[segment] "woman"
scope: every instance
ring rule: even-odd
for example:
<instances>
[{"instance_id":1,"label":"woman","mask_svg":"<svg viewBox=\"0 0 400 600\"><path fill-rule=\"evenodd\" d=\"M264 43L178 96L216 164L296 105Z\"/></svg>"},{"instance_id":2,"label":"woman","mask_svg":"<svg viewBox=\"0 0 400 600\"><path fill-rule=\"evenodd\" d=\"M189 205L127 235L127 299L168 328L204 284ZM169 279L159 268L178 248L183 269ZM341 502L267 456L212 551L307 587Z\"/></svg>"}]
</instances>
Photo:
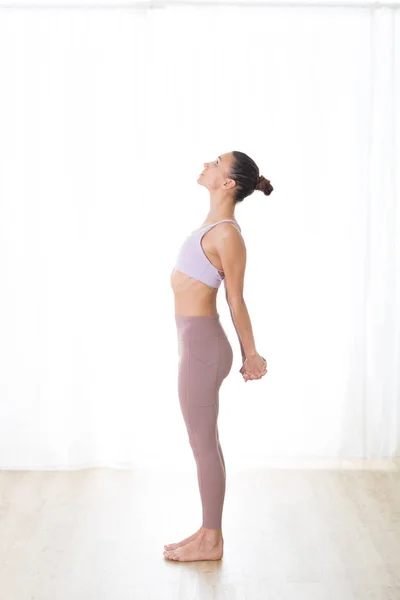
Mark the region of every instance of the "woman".
<instances>
[{"instance_id":1,"label":"woman","mask_svg":"<svg viewBox=\"0 0 400 600\"><path fill-rule=\"evenodd\" d=\"M219 560L223 554L223 538L221 524L226 480L224 459L218 436L219 388L233 366L233 352L216 310L216 297L220 282L224 280L226 298L239 340L243 362L240 371L245 381L262 378L267 372L266 360L256 351L250 319L243 296L243 287L246 259L246 249L239 225L234 217L234 206L257 189L268 195L274 190L269 180L259 175L259 169L253 160L243 152L235 151L221 155L214 162L204 163L204 169L197 181L210 192L210 209L204 224L188 236L181 247L171 277L171 284L175 298L175 317L177 328L179 353L178 388L179 401L196 463L203 515L202 526L192 535L177 543L165 545L164 558L178 561Z\"/></svg>"}]
</instances>

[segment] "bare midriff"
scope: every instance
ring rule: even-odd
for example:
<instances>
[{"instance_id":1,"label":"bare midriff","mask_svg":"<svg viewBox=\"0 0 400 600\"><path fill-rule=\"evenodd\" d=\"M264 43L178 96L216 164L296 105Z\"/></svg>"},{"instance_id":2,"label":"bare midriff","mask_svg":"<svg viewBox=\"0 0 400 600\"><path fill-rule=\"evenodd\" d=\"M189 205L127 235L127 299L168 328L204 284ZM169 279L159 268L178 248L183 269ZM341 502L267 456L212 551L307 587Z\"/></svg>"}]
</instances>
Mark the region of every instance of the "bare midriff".
<instances>
[{"instance_id":1,"label":"bare midriff","mask_svg":"<svg viewBox=\"0 0 400 600\"><path fill-rule=\"evenodd\" d=\"M181 272L180 270L173 269L170 276L170 282L174 294L175 310L175 315L194 316L217 315L217 296L218 288L214 288ZM203 236L201 244L204 252L210 262L222 273L221 269L222 267L220 260L212 251L212 238L213 230L210 230Z\"/></svg>"}]
</instances>

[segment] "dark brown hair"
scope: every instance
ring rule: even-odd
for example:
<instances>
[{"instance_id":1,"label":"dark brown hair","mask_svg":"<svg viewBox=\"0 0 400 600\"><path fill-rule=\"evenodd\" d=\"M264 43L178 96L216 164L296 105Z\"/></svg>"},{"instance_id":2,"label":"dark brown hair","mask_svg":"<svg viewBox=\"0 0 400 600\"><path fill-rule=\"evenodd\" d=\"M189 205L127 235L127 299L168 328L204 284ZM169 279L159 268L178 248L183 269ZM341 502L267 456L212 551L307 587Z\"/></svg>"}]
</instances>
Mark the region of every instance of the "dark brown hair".
<instances>
[{"instance_id":1,"label":"dark brown hair","mask_svg":"<svg viewBox=\"0 0 400 600\"><path fill-rule=\"evenodd\" d=\"M231 168L230 177L236 181L236 185L234 195L234 203L240 202L246 197L253 193L253 191L258 190L262 191L266 196L270 195L274 188L269 180L259 174L259 169L255 162L249 156L242 152L238 151L232 151L233 159Z\"/></svg>"}]
</instances>

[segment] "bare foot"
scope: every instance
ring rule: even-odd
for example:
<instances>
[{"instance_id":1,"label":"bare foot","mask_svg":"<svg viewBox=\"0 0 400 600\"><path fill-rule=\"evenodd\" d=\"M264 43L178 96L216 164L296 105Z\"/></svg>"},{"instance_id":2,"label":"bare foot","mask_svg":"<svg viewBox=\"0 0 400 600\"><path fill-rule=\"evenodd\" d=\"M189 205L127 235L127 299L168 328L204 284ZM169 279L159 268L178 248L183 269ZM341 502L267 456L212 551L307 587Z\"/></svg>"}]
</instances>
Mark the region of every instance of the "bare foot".
<instances>
[{"instance_id":1,"label":"bare foot","mask_svg":"<svg viewBox=\"0 0 400 600\"><path fill-rule=\"evenodd\" d=\"M193 541L198 537L202 530L202 526L201 526L198 531L193 534L187 538L177 543L165 544L164 547L167 550L173 550L177 548L187 544Z\"/></svg>"},{"instance_id":2,"label":"bare foot","mask_svg":"<svg viewBox=\"0 0 400 600\"><path fill-rule=\"evenodd\" d=\"M174 550L164 550L164 556L166 559L178 561L196 561L219 560L223 557L223 542L222 540L216 544L205 540L203 536L200 536L193 541L183 546L181 546Z\"/></svg>"}]
</instances>

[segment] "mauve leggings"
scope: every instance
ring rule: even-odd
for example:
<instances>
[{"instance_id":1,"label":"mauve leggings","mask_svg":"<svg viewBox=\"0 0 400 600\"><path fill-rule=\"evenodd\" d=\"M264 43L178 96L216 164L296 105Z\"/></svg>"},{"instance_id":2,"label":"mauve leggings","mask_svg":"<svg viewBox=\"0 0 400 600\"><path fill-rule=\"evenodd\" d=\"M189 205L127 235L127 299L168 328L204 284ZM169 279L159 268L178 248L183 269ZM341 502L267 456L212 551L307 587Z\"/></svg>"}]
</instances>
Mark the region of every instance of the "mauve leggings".
<instances>
[{"instance_id":1,"label":"mauve leggings","mask_svg":"<svg viewBox=\"0 0 400 600\"><path fill-rule=\"evenodd\" d=\"M233 359L232 347L220 322L219 314L207 316L191 316L175 315L178 338L179 357L178 380L178 392L180 404L197 467L197 474L202 506L202 527L220 530L225 493L226 474L223 453L219 442L217 422L219 410L219 388L231 370Z\"/></svg>"}]
</instances>

